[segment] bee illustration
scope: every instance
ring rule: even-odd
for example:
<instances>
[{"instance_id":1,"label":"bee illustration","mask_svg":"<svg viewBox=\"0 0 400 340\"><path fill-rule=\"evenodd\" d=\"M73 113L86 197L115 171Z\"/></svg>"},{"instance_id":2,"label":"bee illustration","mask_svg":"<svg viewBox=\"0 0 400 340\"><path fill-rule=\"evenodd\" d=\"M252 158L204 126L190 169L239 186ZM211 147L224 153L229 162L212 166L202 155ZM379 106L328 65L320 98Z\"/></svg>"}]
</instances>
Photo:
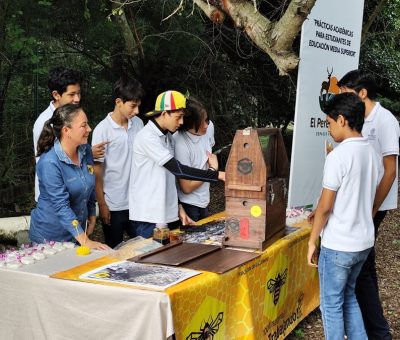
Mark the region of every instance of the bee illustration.
<instances>
[{"instance_id":1,"label":"bee illustration","mask_svg":"<svg viewBox=\"0 0 400 340\"><path fill-rule=\"evenodd\" d=\"M211 317L208 322L205 322L204 326L200 327L200 331L198 332L191 332L186 338L186 340L212 340L219 329L219 325L222 323L223 319L223 312L220 312L214 320Z\"/></svg>"},{"instance_id":2,"label":"bee illustration","mask_svg":"<svg viewBox=\"0 0 400 340\"><path fill-rule=\"evenodd\" d=\"M279 299L281 288L285 283L287 278L287 273L288 269L286 268L284 272L282 274L280 273L279 272L275 279L269 279L267 283L267 287L271 294L273 294L273 299L274 305L277 305Z\"/></svg>"}]
</instances>

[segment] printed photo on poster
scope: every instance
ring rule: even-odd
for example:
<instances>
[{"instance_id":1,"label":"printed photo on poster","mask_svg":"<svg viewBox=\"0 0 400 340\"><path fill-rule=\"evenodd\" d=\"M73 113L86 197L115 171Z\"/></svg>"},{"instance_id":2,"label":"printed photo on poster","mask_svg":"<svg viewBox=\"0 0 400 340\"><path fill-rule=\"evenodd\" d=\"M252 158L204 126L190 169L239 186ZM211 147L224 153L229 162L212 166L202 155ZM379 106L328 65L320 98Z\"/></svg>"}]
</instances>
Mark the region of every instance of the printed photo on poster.
<instances>
[{"instance_id":1,"label":"printed photo on poster","mask_svg":"<svg viewBox=\"0 0 400 340\"><path fill-rule=\"evenodd\" d=\"M112 282L130 285L150 289L163 290L196 275L201 273L193 270L169 267L167 266L141 264L128 261L121 261L100 267L81 275L80 279L97 281L106 283L108 282Z\"/></svg>"}]
</instances>

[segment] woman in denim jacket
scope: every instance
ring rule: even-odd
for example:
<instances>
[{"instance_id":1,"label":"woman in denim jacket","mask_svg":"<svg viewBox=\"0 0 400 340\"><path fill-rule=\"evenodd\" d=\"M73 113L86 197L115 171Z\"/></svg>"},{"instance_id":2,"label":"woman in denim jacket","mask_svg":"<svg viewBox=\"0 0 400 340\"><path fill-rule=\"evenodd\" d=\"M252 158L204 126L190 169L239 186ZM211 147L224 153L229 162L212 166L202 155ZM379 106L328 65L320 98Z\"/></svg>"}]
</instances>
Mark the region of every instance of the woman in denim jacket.
<instances>
[{"instance_id":1,"label":"woman in denim jacket","mask_svg":"<svg viewBox=\"0 0 400 340\"><path fill-rule=\"evenodd\" d=\"M91 130L85 113L79 105L67 104L57 109L52 118L47 121L39 138L37 154L40 158L36 169L39 181L40 194L36 208L32 210L29 234L31 241L39 243L46 241L70 241L75 239L80 243L94 249L110 249L104 244L90 240L88 236L93 232L96 220L95 201L95 179L91 147L87 144L89 134ZM87 223L87 232L85 232Z\"/></svg>"}]
</instances>

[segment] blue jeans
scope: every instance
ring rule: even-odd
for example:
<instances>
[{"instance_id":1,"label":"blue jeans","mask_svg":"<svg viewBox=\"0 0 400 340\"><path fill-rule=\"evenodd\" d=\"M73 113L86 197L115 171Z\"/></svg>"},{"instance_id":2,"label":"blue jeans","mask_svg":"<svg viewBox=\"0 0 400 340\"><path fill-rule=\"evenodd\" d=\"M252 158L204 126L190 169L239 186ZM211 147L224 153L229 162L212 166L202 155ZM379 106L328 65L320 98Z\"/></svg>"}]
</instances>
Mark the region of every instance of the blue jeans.
<instances>
[{"instance_id":1,"label":"blue jeans","mask_svg":"<svg viewBox=\"0 0 400 340\"><path fill-rule=\"evenodd\" d=\"M156 223L145 222L141 221L131 221L131 222L135 228L137 237L138 236L142 236L144 238L149 238L153 236L153 231L156 225Z\"/></svg>"},{"instance_id":2,"label":"blue jeans","mask_svg":"<svg viewBox=\"0 0 400 340\"><path fill-rule=\"evenodd\" d=\"M345 335L351 340L367 340L367 337L360 309L356 298L355 291L356 280L358 276L362 266L370 252L371 248L358 252L349 252L337 251L322 247L319 258L318 265L320 284L320 306L324 329L325 338L328 340L343 340Z\"/></svg>"},{"instance_id":3,"label":"blue jeans","mask_svg":"<svg viewBox=\"0 0 400 340\"><path fill-rule=\"evenodd\" d=\"M148 238L153 237L153 232L156 225L156 223L147 222L141 221L130 221L133 226L134 226L136 233L137 236L141 236L145 238ZM178 219L177 221L169 223L168 224L168 228L171 229L175 229L180 227L180 222Z\"/></svg>"}]
</instances>

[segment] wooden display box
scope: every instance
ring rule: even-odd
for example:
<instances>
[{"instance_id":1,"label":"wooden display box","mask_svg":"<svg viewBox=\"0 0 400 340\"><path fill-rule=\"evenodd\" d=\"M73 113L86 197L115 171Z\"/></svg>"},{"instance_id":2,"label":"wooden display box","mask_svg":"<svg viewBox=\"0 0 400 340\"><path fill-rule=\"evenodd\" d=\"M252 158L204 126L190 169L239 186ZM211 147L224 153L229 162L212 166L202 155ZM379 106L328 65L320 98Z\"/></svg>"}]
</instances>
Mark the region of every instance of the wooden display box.
<instances>
[{"instance_id":1,"label":"wooden display box","mask_svg":"<svg viewBox=\"0 0 400 340\"><path fill-rule=\"evenodd\" d=\"M283 236L285 232L285 223L289 168L287 156L280 129L272 128L253 129L249 128L244 130L237 130L227 162L225 187L226 205L226 223L224 245L236 247L251 248L262 250L267 246Z\"/></svg>"}]
</instances>

